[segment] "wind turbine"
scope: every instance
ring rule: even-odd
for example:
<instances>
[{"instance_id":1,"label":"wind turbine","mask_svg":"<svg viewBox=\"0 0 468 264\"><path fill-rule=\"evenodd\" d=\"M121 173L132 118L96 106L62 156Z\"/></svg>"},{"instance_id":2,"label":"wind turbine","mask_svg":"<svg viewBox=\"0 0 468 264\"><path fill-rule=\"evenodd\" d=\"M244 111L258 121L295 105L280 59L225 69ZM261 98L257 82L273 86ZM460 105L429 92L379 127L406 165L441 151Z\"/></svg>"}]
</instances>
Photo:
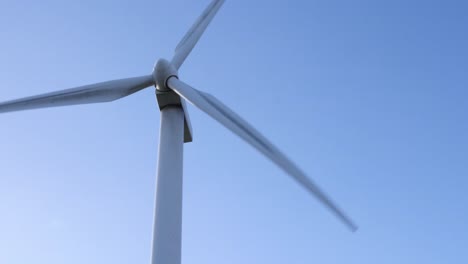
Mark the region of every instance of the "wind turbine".
<instances>
[{"instance_id":1,"label":"wind turbine","mask_svg":"<svg viewBox=\"0 0 468 264\"><path fill-rule=\"evenodd\" d=\"M157 182L152 251L152 264L176 264L181 262L182 193L183 142L192 142L192 131L185 101L189 102L210 116L259 151L282 169L314 196L353 232L358 228L353 222L312 180L276 147L253 127L213 96L193 88L179 79L178 70L192 50L213 18L225 0L213 0L189 30L176 47L174 56L171 61L163 59L158 60L151 75L109 81L78 87L0 103L0 113L41 108L81 104L108 102L119 99L154 85L156 89L156 96L161 113L160 132L158 156Z\"/></svg>"}]
</instances>

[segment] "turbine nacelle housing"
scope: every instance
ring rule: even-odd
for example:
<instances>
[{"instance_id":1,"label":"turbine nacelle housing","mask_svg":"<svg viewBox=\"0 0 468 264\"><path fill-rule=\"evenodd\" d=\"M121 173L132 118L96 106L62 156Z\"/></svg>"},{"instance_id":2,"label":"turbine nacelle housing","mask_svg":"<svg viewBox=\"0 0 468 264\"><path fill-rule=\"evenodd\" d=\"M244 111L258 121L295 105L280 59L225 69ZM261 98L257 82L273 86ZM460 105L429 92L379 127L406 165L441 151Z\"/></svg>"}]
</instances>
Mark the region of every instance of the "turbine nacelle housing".
<instances>
[{"instance_id":1,"label":"turbine nacelle housing","mask_svg":"<svg viewBox=\"0 0 468 264\"><path fill-rule=\"evenodd\" d=\"M156 89L156 96L158 104L160 111L166 107L182 107L184 114L184 143L192 142L193 138L192 133L191 123L189 117L187 108L185 103L183 99L171 89L167 85L168 80L171 78L178 78L178 73L176 68L168 61L164 59L159 59L155 66L152 74L154 81Z\"/></svg>"}]
</instances>

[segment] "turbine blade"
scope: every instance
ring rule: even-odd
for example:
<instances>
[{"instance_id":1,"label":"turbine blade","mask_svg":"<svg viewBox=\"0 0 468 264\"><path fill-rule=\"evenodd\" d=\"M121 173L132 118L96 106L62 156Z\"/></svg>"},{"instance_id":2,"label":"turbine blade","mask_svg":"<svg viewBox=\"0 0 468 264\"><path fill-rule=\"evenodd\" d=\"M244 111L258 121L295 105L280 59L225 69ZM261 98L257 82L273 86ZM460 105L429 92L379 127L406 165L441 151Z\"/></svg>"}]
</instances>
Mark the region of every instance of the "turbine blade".
<instances>
[{"instance_id":1,"label":"turbine blade","mask_svg":"<svg viewBox=\"0 0 468 264\"><path fill-rule=\"evenodd\" d=\"M305 173L301 170L277 148L267 139L248 123L222 103L211 95L197 90L174 77L171 77L166 84L180 96L201 110L206 113L261 152L298 182L301 185L305 188L330 210L353 232L357 230L357 226L353 222L325 193L321 188L305 175Z\"/></svg>"},{"instance_id":2,"label":"turbine blade","mask_svg":"<svg viewBox=\"0 0 468 264\"><path fill-rule=\"evenodd\" d=\"M149 75L147 76L135 77L110 81L73 88L24 98L9 101L0 103L0 113L33 109L70 105L106 102L113 101L139 91L154 84L153 77Z\"/></svg>"},{"instance_id":3,"label":"turbine blade","mask_svg":"<svg viewBox=\"0 0 468 264\"><path fill-rule=\"evenodd\" d=\"M209 24L219 9L223 4L225 0L213 0L195 22L176 47L174 56L172 60L172 63L178 70L198 41Z\"/></svg>"}]
</instances>

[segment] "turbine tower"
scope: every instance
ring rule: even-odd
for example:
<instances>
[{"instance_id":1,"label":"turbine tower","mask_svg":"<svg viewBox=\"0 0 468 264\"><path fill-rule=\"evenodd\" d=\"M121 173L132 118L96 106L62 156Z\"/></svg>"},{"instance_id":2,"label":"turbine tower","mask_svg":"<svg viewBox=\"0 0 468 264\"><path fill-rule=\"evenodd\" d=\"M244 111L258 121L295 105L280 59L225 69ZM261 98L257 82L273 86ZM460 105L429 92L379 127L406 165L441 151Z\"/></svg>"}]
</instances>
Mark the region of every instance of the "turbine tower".
<instances>
[{"instance_id":1,"label":"turbine tower","mask_svg":"<svg viewBox=\"0 0 468 264\"><path fill-rule=\"evenodd\" d=\"M358 228L353 222L313 181L275 146L252 126L213 96L193 88L179 79L178 70L192 50L213 18L225 0L213 0L189 30L176 47L174 56L171 61L163 59L158 60L152 74L143 76L110 81L78 87L0 103L0 113L50 107L106 102L114 101L154 85L156 89L156 95L161 114L158 156L157 179L152 251L152 264L181 264L182 198L183 156L183 143L192 141L192 133L190 121L185 103L187 101L207 114L252 146L278 166L314 196L353 232Z\"/></svg>"}]
</instances>

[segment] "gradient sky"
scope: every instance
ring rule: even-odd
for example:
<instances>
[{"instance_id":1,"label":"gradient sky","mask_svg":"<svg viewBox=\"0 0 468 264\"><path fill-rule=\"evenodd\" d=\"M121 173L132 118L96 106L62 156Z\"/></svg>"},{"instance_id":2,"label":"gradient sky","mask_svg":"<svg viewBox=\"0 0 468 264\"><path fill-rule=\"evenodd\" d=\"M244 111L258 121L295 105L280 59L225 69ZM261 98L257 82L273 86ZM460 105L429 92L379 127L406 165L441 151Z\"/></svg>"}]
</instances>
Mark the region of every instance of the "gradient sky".
<instances>
[{"instance_id":1,"label":"gradient sky","mask_svg":"<svg viewBox=\"0 0 468 264\"><path fill-rule=\"evenodd\" d=\"M185 145L182 263L298 263L429 263L468 263L468 225L468 103L468 4L464 1L330 1L228 0L180 71L180 78L197 88L212 93L257 127L317 181L360 226L359 232L351 233L314 199L274 165L223 127L193 107L189 107L195 142ZM149 263L152 225L159 116L152 88L113 103L56 108L0 114L0 264L41 263L58 264ZM176 44L207 4L209 0L129 1L0 0L0 101L113 79L149 74L157 58L170 58Z\"/></svg>"}]
</instances>

